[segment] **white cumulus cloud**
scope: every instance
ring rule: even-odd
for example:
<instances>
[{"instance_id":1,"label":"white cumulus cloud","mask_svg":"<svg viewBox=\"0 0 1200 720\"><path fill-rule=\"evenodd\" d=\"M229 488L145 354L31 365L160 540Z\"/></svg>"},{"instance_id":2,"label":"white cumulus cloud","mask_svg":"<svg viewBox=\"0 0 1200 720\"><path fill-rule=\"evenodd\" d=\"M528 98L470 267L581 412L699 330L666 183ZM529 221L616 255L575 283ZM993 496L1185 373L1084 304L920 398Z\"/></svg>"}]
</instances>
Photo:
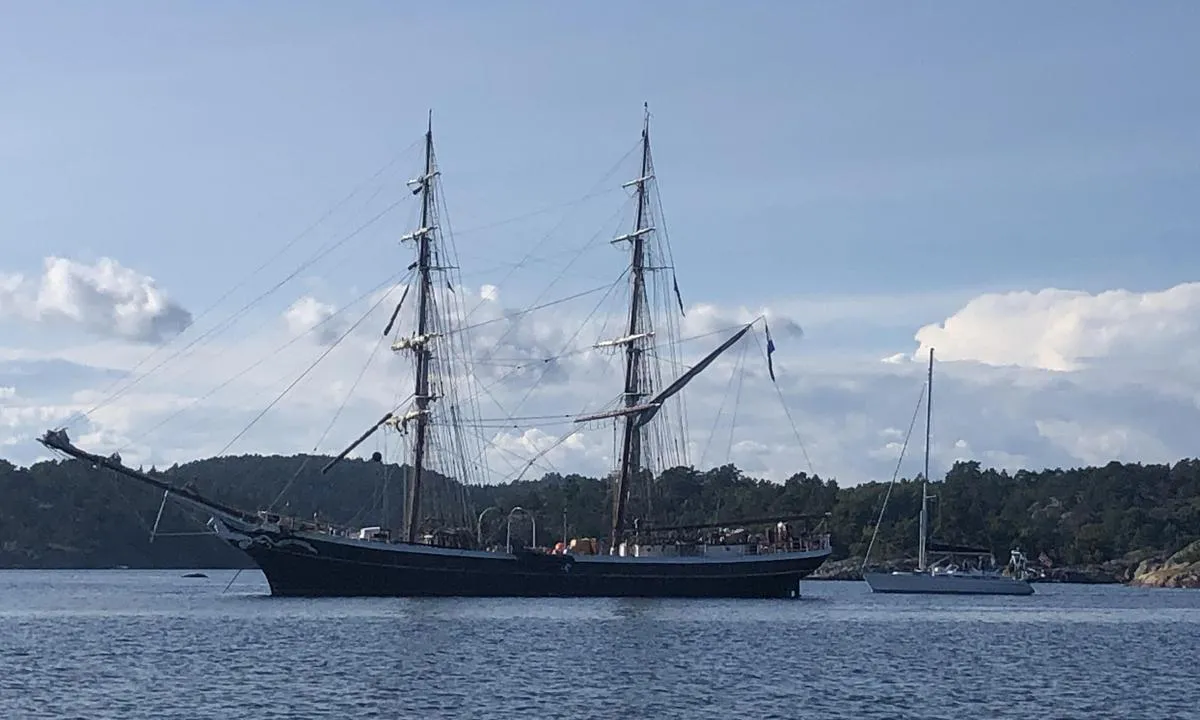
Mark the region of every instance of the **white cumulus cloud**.
<instances>
[{"instance_id":1,"label":"white cumulus cloud","mask_svg":"<svg viewBox=\"0 0 1200 720\"><path fill-rule=\"evenodd\" d=\"M969 360L992 365L1012 365L1056 371L1071 371L1087 367L1090 361L1117 356L1152 358L1158 354L1177 355L1181 350L1188 353L1200 336L1200 283L1186 283L1158 292L1137 293L1126 290L1114 290L1097 294L1054 289L1031 292L990 293L975 298L943 322L922 327L917 333L922 355L931 345L942 360Z\"/></svg>"},{"instance_id":2,"label":"white cumulus cloud","mask_svg":"<svg viewBox=\"0 0 1200 720\"><path fill-rule=\"evenodd\" d=\"M0 276L0 317L37 322L65 322L98 336L138 342L157 343L180 333L193 323L191 313L168 296L151 277L124 266L112 259L102 258L91 265L60 257L47 257L42 275L35 280L15 273Z\"/></svg>"},{"instance_id":3,"label":"white cumulus cloud","mask_svg":"<svg viewBox=\"0 0 1200 720\"><path fill-rule=\"evenodd\" d=\"M1157 292L1137 293L1121 290L1095 295L1062 291L979 295L932 316L927 298L918 298L913 342L844 349L816 334L798 341L806 305L785 297L771 304L787 314L704 303L689 307L679 331L684 338L718 330L766 314L776 341L776 387L767 376L760 345L734 346L687 387L688 459L702 468L733 461L750 474L779 480L810 469L846 484L890 478L921 392L925 368L923 351L933 344L943 360L936 368L932 470L943 473L955 460L973 458L997 467L1063 467L1119 460L1161 462L1194 454L1193 428L1200 425L1200 376L1181 359L1197 343L1195 286L1184 285ZM297 377L302 380L228 452L337 452L412 392L411 358L378 343L394 302L384 302L314 369L309 366L324 350L289 340L323 320L344 329L379 298L372 297L334 317L332 306L307 295L291 305L284 326L245 339L223 339L185 356L79 424L72 436L136 462L164 464L217 454ZM549 470L601 475L613 468L614 434L610 423L574 424L575 414L616 402L620 391L620 354L591 347L595 342L618 335L624 321L619 306L593 316L594 297L524 315L502 305L503 287L458 288L471 315L476 390L461 406L475 405L482 420L475 430L493 479L536 477ZM104 347L68 343L54 352L0 352L0 385L22 389L6 398L1 423L8 455L21 462L43 454L31 439L53 422L103 399L111 368L134 363ZM679 366L663 365L666 381L721 342L720 333L683 346ZM382 432L357 450L402 459L405 438ZM905 457L904 475L918 471L923 434L921 412ZM898 318L906 297L873 299ZM841 303L857 313L844 322L875 313L866 301Z\"/></svg>"},{"instance_id":4,"label":"white cumulus cloud","mask_svg":"<svg viewBox=\"0 0 1200 720\"><path fill-rule=\"evenodd\" d=\"M316 342L325 345L332 344L343 334L348 324L341 318L333 319L337 309L332 305L322 302L311 296L304 296L293 303L282 315L291 334L298 335L312 331Z\"/></svg>"}]
</instances>

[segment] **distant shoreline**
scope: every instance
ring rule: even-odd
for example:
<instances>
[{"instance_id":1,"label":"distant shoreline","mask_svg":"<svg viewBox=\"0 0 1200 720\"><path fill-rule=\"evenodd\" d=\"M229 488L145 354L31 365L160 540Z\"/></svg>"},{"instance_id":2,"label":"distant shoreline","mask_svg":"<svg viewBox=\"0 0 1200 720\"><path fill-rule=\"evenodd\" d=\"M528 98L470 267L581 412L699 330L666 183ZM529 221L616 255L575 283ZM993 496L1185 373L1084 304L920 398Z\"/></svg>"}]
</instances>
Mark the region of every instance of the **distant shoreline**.
<instances>
[{"instance_id":1,"label":"distant shoreline","mask_svg":"<svg viewBox=\"0 0 1200 720\"><path fill-rule=\"evenodd\" d=\"M1200 549L1193 558L1184 549L1200 538L1200 458L1168 464L1111 463L1094 467L1009 472L983 467L976 461L958 462L935 483L940 508L930 536L992 549L1001 559L1018 546L1050 582L1139 584L1169 587L1200 585ZM232 570L254 567L250 557L197 527L199 521L177 503L162 504L162 494L124 487L120 478L78 461L46 461L23 469L0 459L0 567L40 569L176 569L190 565ZM915 565L918 531L910 512L879 513L885 496L900 509L919 505L920 483L912 480L840 486L836 481L799 472L781 483L754 478L729 465L702 471L687 466L666 470L655 480L654 515L661 526L687 526L724 517L731 528L739 524L734 518L803 513L818 519L806 530L829 533L839 559L829 558L809 579L861 579L861 557L896 559L879 565L892 570ZM179 486L188 484L241 509L269 507L284 495L286 514L353 526L367 516L384 527L402 527L396 503L381 503L381 474L403 477L404 466L348 459L325 475L320 472L331 456L240 456L211 458L151 471L165 482ZM538 530L556 537L565 516L571 537L603 537L612 530L604 509L611 503L608 479L550 473L537 480L466 486L436 474L429 476L428 514L444 524L473 528L485 545L503 545L512 507L535 508ZM524 543L531 540L531 526L521 519L513 529ZM871 526L878 525L877 541L869 542Z\"/></svg>"}]
</instances>

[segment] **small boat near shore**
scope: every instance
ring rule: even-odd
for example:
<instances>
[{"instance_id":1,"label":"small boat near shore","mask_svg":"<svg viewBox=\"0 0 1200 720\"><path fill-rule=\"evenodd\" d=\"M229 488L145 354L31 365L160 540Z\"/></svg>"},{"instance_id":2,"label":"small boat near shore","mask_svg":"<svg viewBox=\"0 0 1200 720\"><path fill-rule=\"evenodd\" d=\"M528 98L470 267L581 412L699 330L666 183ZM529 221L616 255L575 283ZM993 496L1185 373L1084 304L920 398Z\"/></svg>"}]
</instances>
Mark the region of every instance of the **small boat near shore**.
<instances>
[{"instance_id":1,"label":"small boat near shore","mask_svg":"<svg viewBox=\"0 0 1200 720\"><path fill-rule=\"evenodd\" d=\"M994 558L988 550L972 548L946 553L944 559L914 571L866 572L862 576L874 593L909 594L1017 595L1032 595L1035 591L1026 576L1026 558L1020 550L1013 550L1008 565L1002 570L986 566L983 561ZM977 564L950 562L954 556L966 556L976 558Z\"/></svg>"},{"instance_id":2,"label":"small boat near shore","mask_svg":"<svg viewBox=\"0 0 1200 720\"><path fill-rule=\"evenodd\" d=\"M933 542L928 541L929 462L932 410L933 359L934 350L930 348L926 388L926 417L924 459L924 469L922 480L917 569L911 571L871 572L864 568L863 579L874 593L911 594L1010 595L1032 595L1035 591L1029 581L1031 575L1024 554L1018 549L1012 550L1009 562L1003 570L997 568L993 553L985 548ZM928 560L931 552L938 556L932 563ZM877 522L875 530L876 535L880 526Z\"/></svg>"}]
</instances>

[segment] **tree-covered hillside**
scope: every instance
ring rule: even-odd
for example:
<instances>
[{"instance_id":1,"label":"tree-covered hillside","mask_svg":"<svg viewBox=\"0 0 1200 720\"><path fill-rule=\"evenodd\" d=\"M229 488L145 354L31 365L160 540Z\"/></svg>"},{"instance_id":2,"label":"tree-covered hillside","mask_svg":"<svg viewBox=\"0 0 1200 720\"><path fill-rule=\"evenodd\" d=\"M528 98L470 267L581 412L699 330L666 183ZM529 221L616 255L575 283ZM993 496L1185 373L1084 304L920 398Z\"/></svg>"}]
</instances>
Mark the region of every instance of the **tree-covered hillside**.
<instances>
[{"instance_id":1,"label":"tree-covered hillside","mask_svg":"<svg viewBox=\"0 0 1200 720\"><path fill-rule=\"evenodd\" d=\"M1134 553L1171 552L1200 537L1200 460L1184 460L1173 465L1111 464L1102 467L1010 473L981 468L976 462L958 463L932 490L931 526L937 540L989 546L1001 559L1016 545L1034 559L1043 554L1056 565L1092 564ZM0 566L13 567L213 567L246 565L243 556L203 533L203 520L168 502L154 543L148 541L162 496L120 477L78 461L46 462L22 469L0 460ZM323 476L324 457L240 456L198 461L160 472L174 484L193 483L198 490L230 504L255 509L272 505L283 512L344 523L400 525L404 468L365 461L345 461ZM633 501L637 513L660 524L686 524L795 513L830 513L824 524L833 535L835 558L863 555L888 484L874 483L842 488L836 483L800 473L779 484L747 477L730 465L703 472L684 468L672 469ZM564 509L570 535L605 537L610 503L606 480L553 473L538 480L468 488L436 476L426 483L424 514L473 525L479 512L493 506L503 511L486 514L483 532L493 542L504 541L503 515L518 505L536 514L540 544L551 544L561 536ZM915 554L920 485L903 480L894 486L873 557L901 557ZM520 538L528 539L528 525L520 525Z\"/></svg>"}]
</instances>

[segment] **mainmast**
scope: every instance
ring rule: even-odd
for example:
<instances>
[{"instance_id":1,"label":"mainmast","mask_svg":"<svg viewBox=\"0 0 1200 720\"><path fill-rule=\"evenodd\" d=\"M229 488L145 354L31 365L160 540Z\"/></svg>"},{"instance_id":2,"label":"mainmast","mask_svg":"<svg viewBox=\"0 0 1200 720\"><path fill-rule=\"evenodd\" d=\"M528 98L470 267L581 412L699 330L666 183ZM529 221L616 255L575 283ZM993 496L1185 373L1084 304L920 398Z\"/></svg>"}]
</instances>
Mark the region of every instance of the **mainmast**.
<instances>
[{"instance_id":1,"label":"mainmast","mask_svg":"<svg viewBox=\"0 0 1200 720\"><path fill-rule=\"evenodd\" d=\"M626 337L621 339L625 343L624 404L627 410L637 405L646 392L640 383L643 350L638 342L643 336L642 317L646 302L645 281L645 237L654 230L647 225L647 183L652 179L650 169L649 112L646 104L642 137L642 155L640 177L628 184L636 187L637 197L636 221L633 232L616 239L631 242L631 294ZM642 467L642 442L641 423L637 414L625 414L621 448L620 465L614 489L610 554L617 554L624 528L626 505L633 477Z\"/></svg>"},{"instance_id":2,"label":"mainmast","mask_svg":"<svg viewBox=\"0 0 1200 720\"><path fill-rule=\"evenodd\" d=\"M919 525L919 562L918 569L923 572L926 568L926 555L928 516L927 506L928 500L929 463L931 428L933 369L933 348L930 347L927 383L927 399L926 406L927 412L925 433L924 464L921 505Z\"/></svg>"},{"instance_id":3,"label":"mainmast","mask_svg":"<svg viewBox=\"0 0 1200 720\"><path fill-rule=\"evenodd\" d=\"M425 461L430 400L429 375L432 352L429 347L432 285L431 275L432 265L431 238L435 229L430 222L433 216L435 168L430 113L430 119L425 139L425 155L424 174L416 181L421 198L421 217L418 229L403 239L414 239L418 246L417 261L418 299L416 335L397 345L411 349L415 355L414 409L403 420L415 419L415 426L406 505L405 539L411 543L416 542L419 528L422 477Z\"/></svg>"}]
</instances>

